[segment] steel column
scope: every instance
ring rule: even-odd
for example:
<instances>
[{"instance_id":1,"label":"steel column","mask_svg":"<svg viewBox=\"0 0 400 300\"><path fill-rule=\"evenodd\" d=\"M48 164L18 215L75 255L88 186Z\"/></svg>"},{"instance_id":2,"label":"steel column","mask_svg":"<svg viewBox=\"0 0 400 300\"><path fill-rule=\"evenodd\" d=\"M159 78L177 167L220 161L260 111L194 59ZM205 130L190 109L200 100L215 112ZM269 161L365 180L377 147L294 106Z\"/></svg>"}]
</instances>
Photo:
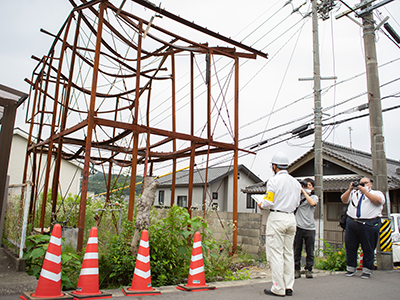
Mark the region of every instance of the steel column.
<instances>
[{"instance_id":1,"label":"steel column","mask_svg":"<svg viewBox=\"0 0 400 300\"><path fill-rule=\"evenodd\" d=\"M174 54L171 55L172 83L171 81L172 87L172 96L171 98L172 102L171 106L172 112L172 132L176 133L176 113L175 82L175 58ZM175 157L176 149L176 138L173 138L172 143L173 150L172 169L172 179L171 200L171 206L173 206L175 201L176 176L176 155ZM191 214L191 208L188 204L188 210L190 216Z\"/></svg>"},{"instance_id":2,"label":"steel column","mask_svg":"<svg viewBox=\"0 0 400 300\"><path fill-rule=\"evenodd\" d=\"M237 201L238 195L238 155L239 133L239 59L235 57L235 72L234 105L234 113L235 117L234 128L234 143L235 147L234 152L234 157L233 182L233 226L234 224L233 233L233 246L232 250L234 254L237 252L238 216L238 205Z\"/></svg>"},{"instance_id":3,"label":"steel column","mask_svg":"<svg viewBox=\"0 0 400 300\"><path fill-rule=\"evenodd\" d=\"M82 187L79 214L78 229L78 233L77 252L82 252L84 234L85 218L87 195L88 184L89 168L91 147L92 145L93 130L95 126L94 119L96 113L95 110L96 95L98 78L98 74L100 59L100 55L101 43L103 27L103 20L106 3L105 1L102 1L99 8L98 31L97 29L96 44L94 62L93 74L91 90L90 105L88 115L87 135L86 137L85 156L84 165L82 177Z\"/></svg>"},{"instance_id":4,"label":"steel column","mask_svg":"<svg viewBox=\"0 0 400 300\"><path fill-rule=\"evenodd\" d=\"M132 158L131 174L130 187L129 203L128 210L128 221L133 222L133 215L135 200L135 188L136 184L137 164L137 160L139 140L139 132L135 130L133 133L134 139L133 143ZM138 126L139 111L140 85L141 54L142 56L142 41L143 23L141 20L139 23L138 46L137 59L136 78L135 101L135 113L133 123Z\"/></svg>"},{"instance_id":5,"label":"steel column","mask_svg":"<svg viewBox=\"0 0 400 300\"><path fill-rule=\"evenodd\" d=\"M194 110L194 55L192 51L190 54L190 130L192 137L194 134L194 115L195 117ZM191 141L190 165L189 173L188 200L188 201L191 205L192 204L193 198L193 183L194 177L195 155L195 142ZM205 207L203 207L203 210L205 210Z\"/></svg>"}]
</instances>

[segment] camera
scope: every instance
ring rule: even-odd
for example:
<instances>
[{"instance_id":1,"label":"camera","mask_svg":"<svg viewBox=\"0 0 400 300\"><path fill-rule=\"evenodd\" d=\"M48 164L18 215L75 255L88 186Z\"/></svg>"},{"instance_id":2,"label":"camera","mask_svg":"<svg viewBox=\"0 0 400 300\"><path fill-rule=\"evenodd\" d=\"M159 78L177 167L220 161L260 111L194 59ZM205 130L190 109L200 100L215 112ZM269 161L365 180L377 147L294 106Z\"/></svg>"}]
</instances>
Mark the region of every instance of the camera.
<instances>
[{"instance_id":1,"label":"camera","mask_svg":"<svg viewBox=\"0 0 400 300\"><path fill-rule=\"evenodd\" d=\"M358 181L354 181L353 183L352 181L353 188L355 189L359 186L363 186L364 188L365 184L363 183L359 183Z\"/></svg>"},{"instance_id":2,"label":"camera","mask_svg":"<svg viewBox=\"0 0 400 300\"><path fill-rule=\"evenodd\" d=\"M306 187L308 186L308 182L305 180L298 180L298 181L304 189Z\"/></svg>"}]
</instances>

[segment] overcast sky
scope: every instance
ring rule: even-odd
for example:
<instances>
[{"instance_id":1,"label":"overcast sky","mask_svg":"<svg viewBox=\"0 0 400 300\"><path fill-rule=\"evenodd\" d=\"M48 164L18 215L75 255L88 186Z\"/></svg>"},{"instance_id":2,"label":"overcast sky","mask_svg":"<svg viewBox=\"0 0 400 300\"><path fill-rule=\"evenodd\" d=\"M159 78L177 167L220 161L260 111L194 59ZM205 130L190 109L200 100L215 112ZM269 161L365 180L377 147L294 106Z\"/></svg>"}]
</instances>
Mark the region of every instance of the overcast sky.
<instances>
[{"instance_id":1,"label":"overcast sky","mask_svg":"<svg viewBox=\"0 0 400 300\"><path fill-rule=\"evenodd\" d=\"M286 0L219 1L203 0L199 1L165 0L160 5L165 9L186 19L269 54L269 59L258 57L254 62L241 59L240 80L240 146L244 147L269 139L311 121L314 104L312 93L313 85L311 81L299 81L298 78L313 77L313 63L311 18L301 18L311 10L310 1L296 0L285 6ZM30 88L23 78L29 78L37 63L29 57L33 55L41 57L48 52L53 38L39 32L40 28L56 33L69 14L71 6L68 0L22 0L18 1L2 1L0 38L2 45L0 49L0 84L28 93ZM327 80L322 83L322 108L328 108L324 118L333 117L324 123L355 117L368 111L343 114L347 110L367 102L366 83L362 29L348 18L335 19L336 15L348 8L338 5L328 20L319 22L321 77L338 76L337 81ZM383 109L399 104L400 99L392 96L400 93L400 49L381 32L377 32L376 43L380 78L382 103ZM276 151L285 151L292 162L313 147L313 135L303 139L292 139L258 151L256 155L245 156L239 160L264 180L272 175L268 162ZM335 126L325 127L323 139L349 148L351 142L354 149L370 152L369 118L365 117ZM400 160L400 143L398 134L400 111L396 109L383 114L387 158ZM390 25L400 34L400 1L394 1L376 10L376 22L388 16ZM190 34L191 40L216 46L213 40L189 31L176 27L177 32L181 35ZM124 9L131 12L150 16L154 13L127 2ZM18 112L16 126L28 130L24 123L25 107L21 107ZM155 25L167 26L168 20L156 18ZM288 138L290 134L274 139L269 144ZM353 6L360 1L349 0L348 5ZM285 123L289 124L274 130L270 129ZM291 12L302 4L299 12ZM266 130L265 134L249 137ZM118 6L122 1L112 1ZM300 121L295 120L310 115Z\"/></svg>"}]
</instances>

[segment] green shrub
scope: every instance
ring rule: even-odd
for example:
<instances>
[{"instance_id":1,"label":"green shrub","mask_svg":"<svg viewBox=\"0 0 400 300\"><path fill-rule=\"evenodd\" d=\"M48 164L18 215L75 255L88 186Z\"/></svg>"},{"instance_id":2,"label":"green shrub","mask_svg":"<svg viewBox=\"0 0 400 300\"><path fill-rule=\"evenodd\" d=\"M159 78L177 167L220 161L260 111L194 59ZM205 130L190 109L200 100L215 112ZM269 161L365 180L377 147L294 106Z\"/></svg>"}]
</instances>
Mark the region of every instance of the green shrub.
<instances>
[{"instance_id":1,"label":"green shrub","mask_svg":"<svg viewBox=\"0 0 400 300\"><path fill-rule=\"evenodd\" d=\"M209 253L214 256L213 251L217 250L217 245L215 241L210 238L210 232L208 228L208 224L204 221L202 217L198 217L190 218L188 211L184 208L173 205L168 212L166 217L155 221L150 227L149 231L150 239L151 266L152 278L152 282L154 286L171 285L181 283L188 275L190 264L194 235L196 231L201 232L202 240L203 253ZM209 270L205 267L205 274Z\"/></svg>"},{"instance_id":2,"label":"green shrub","mask_svg":"<svg viewBox=\"0 0 400 300\"><path fill-rule=\"evenodd\" d=\"M201 236L205 277L208 282L216 280L240 280L249 278L249 272L242 268L255 262L252 256L238 249L238 254L231 255L232 244L228 241L222 241L216 242L205 220L201 217L191 217L185 208L174 206L167 211L165 218L159 218L156 210L152 209L150 216L149 241L150 249L151 277L153 286L175 285L186 281L188 277L193 246L194 234L199 231ZM124 222L121 232L117 232L109 219L105 217L101 230L99 227L99 288L116 288L122 286L130 286L132 281L136 261L136 257L132 257L130 241L134 233L134 222ZM27 272L31 275L39 276L50 237L45 234L27 237L27 250L25 254L27 261ZM78 280L84 248L80 256L74 253L74 249L64 248L62 254L62 281L63 289L75 289ZM88 202L87 211L93 208L98 207L98 203ZM87 215L94 215L90 210Z\"/></svg>"},{"instance_id":3,"label":"green shrub","mask_svg":"<svg viewBox=\"0 0 400 300\"><path fill-rule=\"evenodd\" d=\"M323 239L324 243L325 249L321 250L324 254L324 257L322 258L317 259L315 264L315 268L325 270L330 270L331 272L338 271L342 271L346 270L346 252L345 247L334 250L332 246L324 240Z\"/></svg>"},{"instance_id":4,"label":"green shrub","mask_svg":"<svg viewBox=\"0 0 400 300\"><path fill-rule=\"evenodd\" d=\"M104 253L100 254L99 259L99 284L101 288L115 288L124 285L131 285L136 258L132 257L130 250L130 237L133 233L132 228L133 228L132 223L126 222L123 226L122 234L116 234L112 236L108 243L104 248Z\"/></svg>"}]
</instances>

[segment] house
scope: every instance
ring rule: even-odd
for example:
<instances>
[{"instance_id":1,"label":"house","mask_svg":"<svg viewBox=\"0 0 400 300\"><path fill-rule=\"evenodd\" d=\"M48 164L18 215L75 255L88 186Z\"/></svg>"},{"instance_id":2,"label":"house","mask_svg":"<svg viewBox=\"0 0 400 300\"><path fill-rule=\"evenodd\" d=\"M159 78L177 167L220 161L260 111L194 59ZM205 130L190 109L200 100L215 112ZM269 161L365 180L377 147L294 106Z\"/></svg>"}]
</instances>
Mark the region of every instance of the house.
<instances>
[{"instance_id":1,"label":"house","mask_svg":"<svg viewBox=\"0 0 400 300\"><path fill-rule=\"evenodd\" d=\"M262 183L261 179L243 165L238 165L238 174L233 174L233 166L212 167L207 169L198 169L194 171L193 182L193 200L192 207L203 211L203 200L206 194L206 205L207 209L216 208L220 211L229 212L233 212L233 176L237 176L238 180L238 212L257 212L257 207L255 203L251 198L251 195L245 195L239 191L247 186ZM176 198L174 202L177 206L188 207L189 170L185 169L176 173L175 194ZM159 185L157 189L157 194L155 204L157 206L171 206L171 198L172 175L158 178ZM207 183L204 182L207 177Z\"/></svg>"},{"instance_id":2,"label":"house","mask_svg":"<svg viewBox=\"0 0 400 300\"><path fill-rule=\"evenodd\" d=\"M15 128L13 133L8 172L10 179L9 181L10 185L15 184L22 184L27 145L28 137L28 133L19 128ZM80 194L80 183L83 167L83 165L76 161L69 161L63 159L61 163L60 182L59 190L61 195L65 196L69 194L76 195ZM42 168L46 165L47 155L44 154L41 162ZM39 191L43 185L44 176L41 176L41 179L38 185ZM51 180L53 177L53 171L50 174L50 188L51 186ZM30 172L28 166L28 179ZM29 167L32 168L31 162Z\"/></svg>"},{"instance_id":3,"label":"house","mask_svg":"<svg viewBox=\"0 0 400 300\"><path fill-rule=\"evenodd\" d=\"M347 210L347 205L342 203L340 199L341 194L348 189L350 182L358 181L363 177L373 177L372 166L372 157L370 153L365 152L342 146L327 142L323 142L323 194L324 202L322 206L323 210L323 227L320 228L324 231L319 236L324 238L328 243L340 245L344 243L344 234L342 229L338 225L340 215ZM387 165L388 185L391 213L399 212L400 192L400 162L395 160L387 159ZM289 165L288 172L296 178L301 179L308 177L314 177L314 149L312 148L307 152ZM249 194L263 194L266 190L265 184L260 184L247 187L241 191ZM318 206L315 213L317 221L320 214Z\"/></svg>"}]
</instances>

